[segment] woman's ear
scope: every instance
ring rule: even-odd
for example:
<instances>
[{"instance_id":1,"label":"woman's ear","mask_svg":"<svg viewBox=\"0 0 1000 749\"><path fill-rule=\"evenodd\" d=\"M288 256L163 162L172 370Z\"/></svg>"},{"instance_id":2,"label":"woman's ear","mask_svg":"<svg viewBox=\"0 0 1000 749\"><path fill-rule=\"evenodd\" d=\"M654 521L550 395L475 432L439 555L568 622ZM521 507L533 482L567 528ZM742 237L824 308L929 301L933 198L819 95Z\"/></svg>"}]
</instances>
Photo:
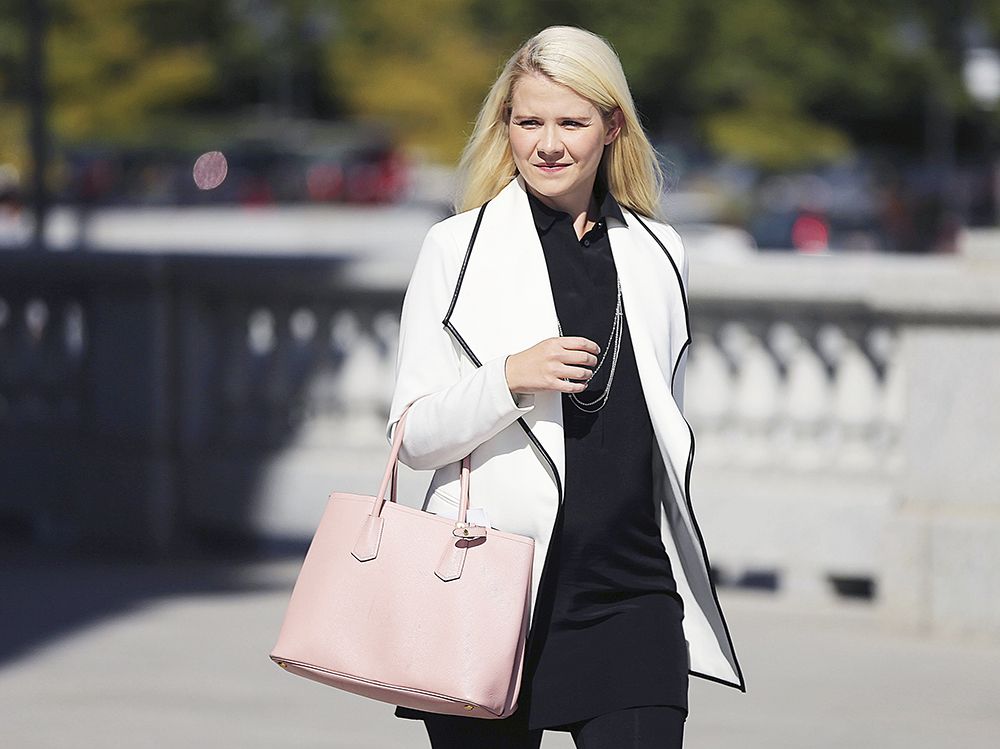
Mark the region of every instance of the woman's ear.
<instances>
[{"instance_id":1,"label":"woman's ear","mask_svg":"<svg viewBox=\"0 0 1000 749\"><path fill-rule=\"evenodd\" d=\"M616 108L609 118L607 123L604 144L608 145L614 141L619 135L624 125L624 116L620 108Z\"/></svg>"}]
</instances>

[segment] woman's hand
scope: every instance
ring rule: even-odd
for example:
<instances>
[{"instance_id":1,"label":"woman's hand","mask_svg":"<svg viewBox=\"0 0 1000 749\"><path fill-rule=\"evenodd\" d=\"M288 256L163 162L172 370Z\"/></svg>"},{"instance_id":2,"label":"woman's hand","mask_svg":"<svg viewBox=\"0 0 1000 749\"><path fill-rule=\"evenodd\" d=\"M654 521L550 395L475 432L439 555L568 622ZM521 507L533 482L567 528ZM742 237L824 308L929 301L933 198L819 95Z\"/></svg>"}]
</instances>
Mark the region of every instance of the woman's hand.
<instances>
[{"instance_id":1,"label":"woman's hand","mask_svg":"<svg viewBox=\"0 0 1000 749\"><path fill-rule=\"evenodd\" d=\"M586 389L587 381L593 376L593 369L597 364L600 347L594 342L582 337L559 337L547 339L526 350L508 357L505 364L505 373L508 385L512 393L535 393L545 391L556 391L570 393L581 392Z\"/></svg>"}]
</instances>

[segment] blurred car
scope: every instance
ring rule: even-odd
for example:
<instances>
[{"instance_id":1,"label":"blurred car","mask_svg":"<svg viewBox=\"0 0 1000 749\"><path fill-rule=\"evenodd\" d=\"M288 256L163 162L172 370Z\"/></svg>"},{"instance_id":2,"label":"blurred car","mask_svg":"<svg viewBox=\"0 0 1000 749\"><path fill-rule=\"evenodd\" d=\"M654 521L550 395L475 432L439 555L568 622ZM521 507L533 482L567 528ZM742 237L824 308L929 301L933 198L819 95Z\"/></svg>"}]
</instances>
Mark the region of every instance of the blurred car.
<instances>
[{"instance_id":1,"label":"blurred car","mask_svg":"<svg viewBox=\"0 0 1000 749\"><path fill-rule=\"evenodd\" d=\"M398 150L387 144L377 143L345 149L326 149L306 158L305 170L306 193L311 201L320 202L341 201L355 203L384 203L398 201L404 197L409 187L409 172L406 161Z\"/></svg>"},{"instance_id":2,"label":"blurred car","mask_svg":"<svg viewBox=\"0 0 1000 749\"><path fill-rule=\"evenodd\" d=\"M747 226L758 247L765 250L791 250L811 254L834 250L858 250L869 251L886 249L882 227L883 195L875 176L863 166L851 163L832 167L816 172L774 175L761 178L754 191L753 209Z\"/></svg>"},{"instance_id":3,"label":"blurred car","mask_svg":"<svg viewBox=\"0 0 1000 749\"><path fill-rule=\"evenodd\" d=\"M200 153L162 148L130 148L99 145L66 149L63 154L64 180L56 198L62 202L90 207L105 206L236 204L248 206L310 202L390 203L400 200L408 193L410 177L408 164L397 146L385 136L353 133L330 142L302 145L283 142L275 138L241 139L215 149L223 152L229 165L226 179L213 190L199 190L192 179L192 168Z\"/></svg>"}]
</instances>

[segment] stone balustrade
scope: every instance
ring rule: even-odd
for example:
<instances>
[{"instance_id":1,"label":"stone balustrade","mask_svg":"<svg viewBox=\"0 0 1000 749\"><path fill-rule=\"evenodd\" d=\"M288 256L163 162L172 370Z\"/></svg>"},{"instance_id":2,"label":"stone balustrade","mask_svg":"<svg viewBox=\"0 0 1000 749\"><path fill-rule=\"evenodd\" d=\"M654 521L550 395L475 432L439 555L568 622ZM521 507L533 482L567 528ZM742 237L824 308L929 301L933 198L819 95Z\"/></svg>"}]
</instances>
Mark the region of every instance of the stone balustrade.
<instances>
[{"instance_id":1,"label":"stone balustrade","mask_svg":"<svg viewBox=\"0 0 1000 749\"><path fill-rule=\"evenodd\" d=\"M334 258L106 253L39 256L0 252L0 522L25 530L40 543L62 546L113 545L168 554L199 540L308 535L329 489L366 491L386 452L382 434L392 383L402 289L395 271L385 289L370 283L382 273ZM691 247L692 333L685 406L698 440L691 492L720 582L773 587L806 603L837 594L867 597L898 625L1000 636L1000 308L1000 264L981 251L973 257L735 255L714 260ZM298 505L307 494L317 501L305 509Z\"/></svg>"},{"instance_id":2,"label":"stone balustrade","mask_svg":"<svg viewBox=\"0 0 1000 749\"><path fill-rule=\"evenodd\" d=\"M318 432L323 451L353 441L371 445L380 439L391 391L402 290L358 289L343 282L343 262L337 259L193 255L85 254L36 256L0 252L0 521L21 528L41 543L64 547L109 546L143 552L172 553L200 537L245 539L263 532L257 513L271 460Z\"/></svg>"},{"instance_id":3,"label":"stone balustrade","mask_svg":"<svg viewBox=\"0 0 1000 749\"><path fill-rule=\"evenodd\" d=\"M983 257L803 256L764 254L723 263L693 260L690 283L693 336L687 377L686 412L698 438L692 493L720 580L777 587L806 603L837 593L874 599L891 622L905 626L1000 636L1000 441L1000 264Z\"/></svg>"}]
</instances>

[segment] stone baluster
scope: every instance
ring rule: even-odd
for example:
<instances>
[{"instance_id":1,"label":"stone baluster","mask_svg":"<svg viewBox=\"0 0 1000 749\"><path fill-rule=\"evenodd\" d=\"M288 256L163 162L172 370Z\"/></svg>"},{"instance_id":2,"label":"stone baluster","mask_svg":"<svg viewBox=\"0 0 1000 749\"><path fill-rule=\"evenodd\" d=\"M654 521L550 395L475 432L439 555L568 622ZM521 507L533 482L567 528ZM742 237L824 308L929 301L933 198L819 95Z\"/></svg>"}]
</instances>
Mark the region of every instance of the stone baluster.
<instances>
[{"instance_id":1,"label":"stone baluster","mask_svg":"<svg viewBox=\"0 0 1000 749\"><path fill-rule=\"evenodd\" d=\"M363 327L359 313L345 310L340 312L335 326L337 345L344 353L344 360L339 372L337 388L344 408L347 426L346 433L355 435L360 439L370 439L372 434L383 429L384 424L381 418L385 396L383 390L381 368L384 364L383 345L370 329Z\"/></svg>"},{"instance_id":2,"label":"stone baluster","mask_svg":"<svg viewBox=\"0 0 1000 749\"><path fill-rule=\"evenodd\" d=\"M720 330L721 348L735 367L733 398L733 411L737 428L732 432L729 446L732 457L736 464L748 467L765 466L773 460L773 435L778 422L781 399L781 377L777 363L764 343L762 326L729 321Z\"/></svg>"},{"instance_id":3,"label":"stone baluster","mask_svg":"<svg viewBox=\"0 0 1000 749\"><path fill-rule=\"evenodd\" d=\"M779 430L780 453L786 465L797 470L816 470L828 460L828 450L824 444L824 437L828 432L831 419L831 384L827 368L812 345L807 327L802 323L780 322L772 326L769 335L769 344L784 373L784 382L781 414L782 424Z\"/></svg>"},{"instance_id":4,"label":"stone baluster","mask_svg":"<svg viewBox=\"0 0 1000 749\"><path fill-rule=\"evenodd\" d=\"M698 461L708 464L716 464L724 462L727 456L726 435L733 425L732 402L734 367L718 344L716 327L706 321L695 330L687 365L685 389L685 414L696 430L698 442Z\"/></svg>"}]
</instances>

